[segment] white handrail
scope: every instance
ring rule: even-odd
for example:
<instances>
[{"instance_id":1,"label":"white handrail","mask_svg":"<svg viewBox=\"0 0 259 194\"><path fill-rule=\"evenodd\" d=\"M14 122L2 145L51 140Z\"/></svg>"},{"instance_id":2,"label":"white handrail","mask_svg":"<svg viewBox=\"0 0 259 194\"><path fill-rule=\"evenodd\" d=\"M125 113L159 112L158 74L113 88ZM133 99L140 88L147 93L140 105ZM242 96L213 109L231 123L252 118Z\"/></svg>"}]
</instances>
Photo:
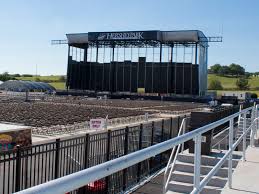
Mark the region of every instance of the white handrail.
<instances>
[{"instance_id":1,"label":"white handrail","mask_svg":"<svg viewBox=\"0 0 259 194\"><path fill-rule=\"evenodd\" d=\"M175 146L183 143L195 138L196 139L195 146L197 142L201 143L200 139L202 134L231 120L235 118L241 114L245 113L250 110L254 109L254 107L250 107L239 112L222 119L215 122L199 128L195 130L184 134L180 136L138 151L129 154L107 162L98 165L63 177L33 187L19 192L16 194L53 194L51 193L59 194L63 194L84 186L90 183L105 177L141 162L156 155L171 149ZM192 193L198 193L202 189L204 185L203 183L198 185L200 178L199 170L197 170L194 177L194 180L197 181L194 189L199 190ZM200 155L200 145L199 148L195 149L196 151L198 150L199 152L195 152L195 158L198 162ZM245 138L246 133L240 137L239 141L234 144L241 143L241 137ZM199 162L195 163L195 169L200 168L200 166L196 166ZM231 148L235 146L234 145L229 147ZM225 155L224 159L228 158ZM233 150L232 148L231 154ZM232 168L231 173L232 175ZM246 130L249 131L249 129Z\"/></svg>"},{"instance_id":2,"label":"white handrail","mask_svg":"<svg viewBox=\"0 0 259 194\"><path fill-rule=\"evenodd\" d=\"M163 193L167 192L166 191L168 186L172 173L173 170L176 162L177 157L179 153L179 152L181 145L183 149L184 145L185 144L182 144L178 145L176 153L175 153L175 151L176 147L177 146L174 146L170 155L170 156L169 160L165 169L164 176L164 178ZM186 119L185 117L182 121L177 137L180 136L180 135L185 133L186 123ZM173 163L171 163L173 156L173 154L174 156L174 158ZM170 167L169 175L167 177L167 174ZM174 154L174 153L176 154L174 155Z\"/></svg>"}]
</instances>

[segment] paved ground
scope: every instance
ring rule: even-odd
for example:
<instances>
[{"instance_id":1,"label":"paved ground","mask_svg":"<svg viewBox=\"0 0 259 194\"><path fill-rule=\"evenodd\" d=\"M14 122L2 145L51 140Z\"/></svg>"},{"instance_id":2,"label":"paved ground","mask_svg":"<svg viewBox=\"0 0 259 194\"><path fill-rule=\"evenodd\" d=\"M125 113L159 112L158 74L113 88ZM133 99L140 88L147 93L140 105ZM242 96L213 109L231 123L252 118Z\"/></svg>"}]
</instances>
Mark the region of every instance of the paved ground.
<instances>
[{"instance_id":1,"label":"paved ground","mask_svg":"<svg viewBox=\"0 0 259 194\"><path fill-rule=\"evenodd\" d=\"M245 162L240 161L238 165L233 174L233 182L232 189L229 189L227 184L222 193L225 194L259 194L259 147L258 145L255 147L248 147L247 151L246 152L247 161Z\"/></svg>"}]
</instances>

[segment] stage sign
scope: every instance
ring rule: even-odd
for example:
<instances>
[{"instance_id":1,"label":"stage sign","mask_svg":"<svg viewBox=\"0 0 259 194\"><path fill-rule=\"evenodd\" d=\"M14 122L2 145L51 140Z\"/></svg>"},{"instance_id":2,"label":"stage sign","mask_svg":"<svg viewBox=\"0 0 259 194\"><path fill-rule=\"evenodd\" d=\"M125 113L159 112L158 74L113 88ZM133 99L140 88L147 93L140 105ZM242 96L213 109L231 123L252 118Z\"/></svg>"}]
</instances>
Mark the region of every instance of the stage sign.
<instances>
[{"instance_id":1,"label":"stage sign","mask_svg":"<svg viewBox=\"0 0 259 194\"><path fill-rule=\"evenodd\" d=\"M124 41L129 40L159 40L160 38L160 31L126 31L122 32L89 32L88 35L88 40L91 41L105 41L120 40Z\"/></svg>"},{"instance_id":2,"label":"stage sign","mask_svg":"<svg viewBox=\"0 0 259 194\"><path fill-rule=\"evenodd\" d=\"M90 129L93 130L100 130L104 129L105 125L105 119L90 119Z\"/></svg>"}]
</instances>

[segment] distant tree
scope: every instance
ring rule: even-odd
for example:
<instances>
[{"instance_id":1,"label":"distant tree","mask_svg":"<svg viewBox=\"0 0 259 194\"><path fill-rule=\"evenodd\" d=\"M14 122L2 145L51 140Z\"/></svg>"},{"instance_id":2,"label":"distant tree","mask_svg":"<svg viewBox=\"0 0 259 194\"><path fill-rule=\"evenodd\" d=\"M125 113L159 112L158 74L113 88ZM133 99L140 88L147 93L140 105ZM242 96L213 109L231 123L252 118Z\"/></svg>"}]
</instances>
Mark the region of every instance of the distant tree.
<instances>
[{"instance_id":1,"label":"distant tree","mask_svg":"<svg viewBox=\"0 0 259 194\"><path fill-rule=\"evenodd\" d=\"M36 82L40 82L42 80L38 77L36 77L35 80Z\"/></svg>"},{"instance_id":2,"label":"distant tree","mask_svg":"<svg viewBox=\"0 0 259 194\"><path fill-rule=\"evenodd\" d=\"M208 89L211 90L222 90L223 88L221 82L218 80L211 80L209 84L209 85Z\"/></svg>"},{"instance_id":3,"label":"distant tree","mask_svg":"<svg viewBox=\"0 0 259 194\"><path fill-rule=\"evenodd\" d=\"M221 65L220 64L216 64L210 67L210 72L216 74L218 74L220 69L221 69Z\"/></svg>"},{"instance_id":4,"label":"distant tree","mask_svg":"<svg viewBox=\"0 0 259 194\"><path fill-rule=\"evenodd\" d=\"M238 89L243 90L249 89L249 84L248 79L243 78L239 78L238 80L237 78L236 85L238 88Z\"/></svg>"},{"instance_id":5,"label":"distant tree","mask_svg":"<svg viewBox=\"0 0 259 194\"><path fill-rule=\"evenodd\" d=\"M245 69L241 66L237 64L232 63L232 64L229 65L229 74L238 76L243 75L245 75Z\"/></svg>"},{"instance_id":6,"label":"distant tree","mask_svg":"<svg viewBox=\"0 0 259 194\"><path fill-rule=\"evenodd\" d=\"M258 97L259 96L255 93L252 93L251 96L252 99L257 99Z\"/></svg>"},{"instance_id":7,"label":"distant tree","mask_svg":"<svg viewBox=\"0 0 259 194\"><path fill-rule=\"evenodd\" d=\"M229 73L229 67L227 66L221 66L221 68L219 70L218 74L224 76L224 75L228 75Z\"/></svg>"},{"instance_id":8,"label":"distant tree","mask_svg":"<svg viewBox=\"0 0 259 194\"><path fill-rule=\"evenodd\" d=\"M16 79L12 76L8 74L10 73L7 72L2 73L4 74L0 74L0 80L3 81L14 80Z\"/></svg>"},{"instance_id":9,"label":"distant tree","mask_svg":"<svg viewBox=\"0 0 259 194\"><path fill-rule=\"evenodd\" d=\"M61 82L65 82L66 81L66 77L64 76L60 76L59 81Z\"/></svg>"},{"instance_id":10,"label":"distant tree","mask_svg":"<svg viewBox=\"0 0 259 194\"><path fill-rule=\"evenodd\" d=\"M253 75L253 73L245 72L245 78L248 79Z\"/></svg>"},{"instance_id":11,"label":"distant tree","mask_svg":"<svg viewBox=\"0 0 259 194\"><path fill-rule=\"evenodd\" d=\"M26 77L33 77L33 75L29 74L24 74L21 76Z\"/></svg>"},{"instance_id":12,"label":"distant tree","mask_svg":"<svg viewBox=\"0 0 259 194\"><path fill-rule=\"evenodd\" d=\"M16 77L21 77L21 75L19 74L14 74L11 76Z\"/></svg>"}]
</instances>

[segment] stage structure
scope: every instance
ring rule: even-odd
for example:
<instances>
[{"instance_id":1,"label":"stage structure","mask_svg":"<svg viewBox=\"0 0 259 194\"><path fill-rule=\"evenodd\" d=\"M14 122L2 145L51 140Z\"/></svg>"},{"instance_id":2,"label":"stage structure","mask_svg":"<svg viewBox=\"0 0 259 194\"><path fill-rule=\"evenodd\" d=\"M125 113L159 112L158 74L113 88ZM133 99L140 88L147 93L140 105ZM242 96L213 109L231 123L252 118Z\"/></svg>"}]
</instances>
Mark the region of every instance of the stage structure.
<instances>
[{"instance_id":1,"label":"stage structure","mask_svg":"<svg viewBox=\"0 0 259 194\"><path fill-rule=\"evenodd\" d=\"M208 42L218 42L222 41L222 37L206 37L201 31L193 30L188 31L132 31L110 32L95 32L71 34L67 34L67 41L57 40L52 41L53 44L59 44L68 43L68 49L67 89L84 90L91 92L106 92L114 94L145 94L176 95L201 96L206 94L207 86Z\"/></svg>"}]
</instances>

